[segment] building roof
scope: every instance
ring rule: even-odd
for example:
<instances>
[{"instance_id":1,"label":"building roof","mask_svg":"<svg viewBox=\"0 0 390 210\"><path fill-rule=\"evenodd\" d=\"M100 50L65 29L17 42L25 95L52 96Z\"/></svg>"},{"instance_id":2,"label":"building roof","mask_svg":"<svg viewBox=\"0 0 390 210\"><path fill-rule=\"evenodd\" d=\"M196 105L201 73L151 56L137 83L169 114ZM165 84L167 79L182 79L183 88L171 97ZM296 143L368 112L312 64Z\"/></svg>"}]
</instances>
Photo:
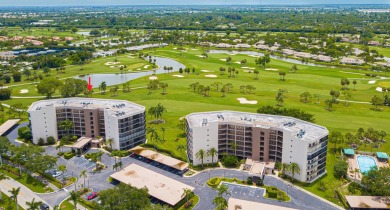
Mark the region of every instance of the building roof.
<instances>
[{"instance_id":1,"label":"building roof","mask_svg":"<svg viewBox=\"0 0 390 210\"><path fill-rule=\"evenodd\" d=\"M88 143L92 141L92 138L86 137L82 137L78 139L77 142L76 142L70 147L73 148L80 149L82 148Z\"/></svg>"},{"instance_id":2,"label":"building roof","mask_svg":"<svg viewBox=\"0 0 390 210\"><path fill-rule=\"evenodd\" d=\"M386 153L382 152L376 152L376 156L381 159L389 159L389 157Z\"/></svg>"},{"instance_id":3,"label":"building roof","mask_svg":"<svg viewBox=\"0 0 390 210\"><path fill-rule=\"evenodd\" d=\"M344 154L349 155L354 155L355 153L354 154L354 149L348 148L343 148L343 150Z\"/></svg>"},{"instance_id":4,"label":"building roof","mask_svg":"<svg viewBox=\"0 0 390 210\"><path fill-rule=\"evenodd\" d=\"M132 152L141 156L151 159L155 161L171 167L178 170L183 170L188 168L188 163L182 161L171 157L154 151L138 146L137 146L129 150Z\"/></svg>"},{"instance_id":5,"label":"building roof","mask_svg":"<svg viewBox=\"0 0 390 210\"><path fill-rule=\"evenodd\" d=\"M280 206L273 205L262 203L255 202L251 201L242 200L230 197L228 201L228 210L251 210L258 209L277 210L293 210L293 208L284 207Z\"/></svg>"},{"instance_id":6,"label":"building roof","mask_svg":"<svg viewBox=\"0 0 390 210\"><path fill-rule=\"evenodd\" d=\"M383 208L389 208L390 202L390 197L380 196L345 196L346 199L348 203L351 208L357 208L361 209L368 208L366 209Z\"/></svg>"},{"instance_id":7,"label":"building roof","mask_svg":"<svg viewBox=\"0 0 390 210\"><path fill-rule=\"evenodd\" d=\"M241 112L229 111L214 111L216 112L211 112L193 113L186 116L187 121L191 127L201 127L206 126L209 122L230 123L234 123L239 124L243 126L255 127L259 127L269 129L281 129L290 131L294 135L303 140L312 141L310 140L315 140L328 134L328 130L324 127L308 122L294 118L286 116L271 115L263 114Z\"/></svg>"},{"instance_id":8,"label":"building roof","mask_svg":"<svg viewBox=\"0 0 390 210\"><path fill-rule=\"evenodd\" d=\"M14 126L16 124L21 120L19 119L10 119L12 120L8 120L0 126L0 136L1 136Z\"/></svg>"},{"instance_id":9,"label":"building roof","mask_svg":"<svg viewBox=\"0 0 390 210\"><path fill-rule=\"evenodd\" d=\"M265 165L265 163L264 162L260 162L254 161L250 171L251 174L255 174L262 175L264 171Z\"/></svg>"},{"instance_id":10,"label":"building roof","mask_svg":"<svg viewBox=\"0 0 390 210\"><path fill-rule=\"evenodd\" d=\"M31 112L43 110L48 106L63 107L75 108L86 109L95 109L108 110L108 114L119 118L122 117L130 116L135 114L140 113L145 111L145 107L125 100L121 100L103 99L74 97L74 98L57 99L43 100L35 102L29 107L28 112Z\"/></svg>"},{"instance_id":11,"label":"building roof","mask_svg":"<svg viewBox=\"0 0 390 210\"><path fill-rule=\"evenodd\" d=\"M111 175L111 177L123 183L128 184L137 188L141 188L146 187L150 195L166 203L173 206L177 204L182 198L183 190L186 189L193 191L195 188L185 184L168 177L155 172L140 166L136 164L131 164L122 170Z\"/></svg>"}]
</instances>

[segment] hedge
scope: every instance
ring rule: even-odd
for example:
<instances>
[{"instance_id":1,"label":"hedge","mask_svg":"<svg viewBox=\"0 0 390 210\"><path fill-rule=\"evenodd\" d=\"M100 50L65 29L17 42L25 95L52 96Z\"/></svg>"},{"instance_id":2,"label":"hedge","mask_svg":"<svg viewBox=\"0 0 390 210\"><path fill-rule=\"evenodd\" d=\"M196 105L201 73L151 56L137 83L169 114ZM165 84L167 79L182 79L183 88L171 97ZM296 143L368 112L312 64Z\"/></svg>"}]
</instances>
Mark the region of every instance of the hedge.
<instances>
[{"instance_id":1,"label":"hedge","mask_svg":"<svg viewBox=\"0 0 390 210\"><path fill-rule=\"evenodd\" d=\"M75 156L75 153L69 152L68 152L64 154L64 158L68 160L69 159L70 159Z\"/></svg>"},{"instance_id":2,"label":"hedge","mask_svg":"<svg viewBox=\"0 0 390 210\"><path fill-rule=\"evenodd\" d=\"M340 191L340 190L337 189L336 191L336 195L337 194L339 199L345 208L349 208L349 207L345 199L344 198L344 197Z\"/></svg>"},{"instance_id":3,"label":"hedge","mask_svg":"<svg viewBox=\"0 0 390 210\"><path fill-rule=\"evenodd\" d=\"M212 178L207 181L207 185L213 188L215 188L220 184L221 180L221 178L215 177L213 178Z\"/></svg>"},{"instance_id":4,"label":"hedge","mask_svg":"<svg viewBox=\"0 0 390 210\"><path fill-rule=\"evenodd\" d=\"M150 144L142 144L144 145L140 145L140 146L148 148L153 148L151 149L157 148L157 151L161 153L164 153L174 158L178 159L182 161L187 162L187 160L182 158L183 157L178 156L171 151L164 149L160 148L157 146Z\"/></svg>"}]
</instances>

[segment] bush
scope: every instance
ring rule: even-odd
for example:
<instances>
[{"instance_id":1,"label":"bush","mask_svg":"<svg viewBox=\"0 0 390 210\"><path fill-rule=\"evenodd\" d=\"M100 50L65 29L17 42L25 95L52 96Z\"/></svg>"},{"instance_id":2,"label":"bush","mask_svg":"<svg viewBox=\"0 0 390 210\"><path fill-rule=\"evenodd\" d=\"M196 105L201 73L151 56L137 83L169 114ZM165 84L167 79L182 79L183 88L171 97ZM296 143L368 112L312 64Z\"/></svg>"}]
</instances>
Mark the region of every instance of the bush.
<instances>
[{"instance_id":1,"label":"bush","mask_svg":"<svg viewBox=\"0 0 390 210\"><path fill-rule=\"evenodd\" d=\"M252 177L248 177L247 179L247 183L248 185L252 185L253 184L252 179Z\"/></svg>"},{"instance_id":2,"label":"bush","mask_svg":"<svg viewBox=\"0 0 390 210\"><path fill-rule=\"evenodd\" d=\"M64 154L64 158L66 159L70 159L75 156L75 153L69 152L68 152Z\"/></svg>"},{"instance_id":3,"label":"bush","mask_svg":"<svg viewBox=\"0 0 390 210\"><path fill-rule=\"evenodd\" d=\"M208 185L213 188L215 188L220 184L221 180L221 178L215 177L207 181L207 185Z\"/></svg>"},{"instance_id":4,"label":"bush","mask_svg":"<svg viewBox=\"0 0 390 210\"><path fill-rule=\"evenodd\" d=\"M47 138L47 143L48 145L52 145L56 143L56 141L54 137L50 136Z\"/></svg>"},{"instance_id":5,"label":"bush","mask_svg":"<svg viewBox=\"0 0 390 210\"><path fill-rule=\"evenodd\" d=\"M12 95L12 90L8 88L1 88L0 91L0 100L6 100L10 99L11 93Z\"/></svg>"},{"instance_id":6,"label":"bush","mask_svg":"<svg viewBox=\"0 0 390 210\"><path fill-rule=\"evenodd\" d=\"M124 151L118 150L114 150L113 152L112 150L111 156L121 157L125 157L130 155L130 151L126 150Z\"/></svg>"},{"instance_id":7,"label":"bush","mask_svg":"<svg viewBox=\"0 0 390 210\"><path fill-rule=\"evenodd\" d=\"M6 83L10 83L11 81L11 77L8 75L3 75L2 80L6 81L4 82Z\"/></svg>"},{"instance_id":8,"label":"bush","mask_svg":"<svg viewBox=\"0 0 390 210\"><path fill-rule=\"evenodd\" d=\"M57 156L63 156L64 154L64 152L59 152L58 151Z\"/></svg>"},{"instance_id":9,"label":"bush","mask_svg":"<svg viewBox=\"0 0 390 210\"><path fill-rule=\"evenodd\" d=\"M39 138L38 140L38 144L39 146L43 146L45 143L43 138Z\"/></svg>"},{"instance_id":10,"label":"bush","mask_svg":"<svg viewBox=\"0 0 390 210\"><path fill-rule=\"evenodd\" d=\"M258 179L256 185L259 186L263 186L264 184L262 179Z\"/></svg>"},{"instance_id":11,"label":"bush","mask_svg":"<svg viewBox=\"0 0 390 210\"><path fill-rule=\"evenodd\" d=\"M18 136L21 138L25 140L31 140L31 131L29 127L22 127L18 129Z\"/></svg>"},{"instance_id":12,"label":"bush","mask_svg":"<svg viewBox=\"0 0 390 210\"><path fill-rule=\"evenodd\" d=\"M359 186L356 182L351 182L348 186L348 190L351 194L355 194L356 190L360 187Z\"/></svg>"},{"instance_id":13,"label":"bush","mask_svg":"<svg viewBox=\"0 0 390 210\"><path fill-rule=\"evenodd\" d=\"M339 179L342 178L346 178L347 176L348 165L347 162L341 159L339 160L337 160L334 166L334 176Z\"/></svg>"},{"instance_id":14,"label":"bush","mask_svg":"<svg viewBox=\"0 0 390 210\"><path fill-rule=\"evenodd\" d=\"M277 191L272 190L268 190L268 197L273 198L277 198Z\"/></svg>"},{"instance_id":15,"label":"bush","mask_svg":"<svg viewBox=\"0 0 390 210\"><path fill-rule=\"evenodd\" d=\"M222 162L225 167L236 167L238 163L238 158L236 156L228 155L222 158Z\"/></svg>"},{"instance_id":16,"label":"bush","mask_svg":"<svg viewBox=\"0 0 390 210\"><path fill-rule=\"evenodd\" d=\"M293 117L299 119L310 122L315 122L314 115L307 113L299 109L294 109L281 108L268 105L269 106L264 106L260 107L257 111L257 113L267 114L276 115L281 115Z\"/></svg>"}]
</instances>

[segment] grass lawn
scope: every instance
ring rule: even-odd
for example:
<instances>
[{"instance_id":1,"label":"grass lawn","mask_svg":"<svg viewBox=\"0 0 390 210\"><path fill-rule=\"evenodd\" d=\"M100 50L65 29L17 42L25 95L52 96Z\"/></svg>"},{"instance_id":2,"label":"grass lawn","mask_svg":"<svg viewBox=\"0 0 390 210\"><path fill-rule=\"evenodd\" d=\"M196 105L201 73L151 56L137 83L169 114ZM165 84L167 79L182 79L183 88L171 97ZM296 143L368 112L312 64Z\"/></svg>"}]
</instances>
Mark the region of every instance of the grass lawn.
<instances>
[{"instance_id":1,"label":"grass lawn","mask_svg":"<svg viewBox=\"0 0 390 210\"><path fill-rule=\"evenodd\" d=\"M200 198L199 197L199 196L195 194L195 195L188 201L192 203L191 205L186 208L185 207L184 205L178 208L177 210L190 210L194 208L197 204L198 203Z\"/></svg>"},{"instance_id":2,"label":"grass lawn","mask_svg":"<svg viewBox=\"0 0 390 210\"><path fill-rule=\"evenodd\" d=\"M2 192L1 191L2 199L0 202L0 208L3 208L9 210L16 210L15 202ZM23 210L25 208L22 208L19 204L19 210Z\"/></svg>"},{"instance_id":3,"label":"grass lawn","mask_svg":"<svg viewBox=\"0 0 390 210\"><path fill-rule=\"evenodd\" d=\"M74 207L73 202L72 204L69 200L65 200L65 201L61 203L60 209L63 210L74 210Z\"/></svg>"},{"instance_id":4,"label":"grass lawn","mask_svg":"<svg viewBox=\"0 0 390 210\"><path fill-rule=\"evenodd\" d=\"M40 193L53 192L53 190L52 189L48 187L46 189L46 185L29 175L23 172L22 173L22 177L19 177L19 176L9 172L8 171L1 168L0 171L11 178L14 179L20 183L27 187L34 192ZM14 168L10 169L18 173L18 169Z\"/></svg>"},{"instance_id":5,"label":"grass lawn","mask_svg":"<svg viewBox=\"0 0 390 210\"><path fill-rule=\"evenodd\" d=\"M383 111L375 111L369 103L374 95L382 96L383 94L374 90L379 86L390 84L390 79L373 78L365 76L369 71L337 68L308 66L298 64L298 70L295 74L288 72L293 64L273 59L266 67L277 71L267 70L255 66L254 62L255 58L245 55L209 54L208 60L196 57L202 53L201 47L196 50L189 50L185 52L174 50L175 46L169 46L155 50L145 51L152 55L168 57L179 61L188 67L197 69L195 74L181 74L185 77L180 78L171 76L179 72L157 75L160 81L168 83L167 94L161 95L162 90L156 90L149 94L146 88L134 89L138 87L145 87L149 81L148 76L131 81L132 92L126 93L119 92L119 96L113 97L109 93L101 96L97 88L93 97L99 98L128 100L143 105L148 109L160 103L166 108L167 112L163 114L164 124L153 125L149 124L146 126L154 126L162 136L161 128L165 128L165 142L157 144L160 148L170 150L175 154L185 159L185 151L176 149L180 145L186 145L184 131L179 128L180 118L194 112L199 112L223 110L229 110L249 112L255 112L261 105L276 105L275 98L279 89L288 89L283 107L290 108L298 108L314 115L317 124L327 127L329 131L340 131L344 134L348 132L355 133L359 127L366 129L370 127L390 133L388 122L390 118L390 107L382 107ZM361 103L335 104L332 112L326 111L324 101L330 98L329 90L338 90L342 92L340 82L341 78L347 78L351 81L357 80L356 91L351 83L348 93L352 96L351 100ZM113 62L116 57L101 58L84 66L84 70L80 72L80 66L66 66L66 73L58 76L62 78L74 75L90 73L116 73L120 70L110 68L104 65L107 62ZM328 174L312 185L304 188L333 202L337 203L337 199L333 199L333 193L330 189L324 192L318 190L318 182L322 181L330 185L340 185L333 176L333 165L336 159L335 155L329 153L327 168ZM210 96L205 97L189 89L189 84L197 82L202 85L208 86L215 82L219 82L224 84L231 83L233 87L232 91L224 97L211 86ZM122 62L128 62L127 66L139 64L147 65L146 61L131 57L127 54L116 58ZM24 85L23 89L32 89L28 94L20 94L18 90L22 87L14 87L13 96L38 96L32 84ZM308 103L301 103L300 94L306 91L320 96L319 103L314 98ZM230 78L227 72L221 76L219 71L219 67L235 67L239 73L235 78ZM8 104L19 102L27 106L38 99L20 98L3 102ZM239 93L241 85L253 85L256 89L253 94ZM372 151L390 151L390 137L386 136L387 143L382 144L380 148ZM237 98L242 98L259 101L256 105L240 104ZM260 71L259 80L254 80L254 74L248 72L249 68L256 68ZM278 71L287 72L286 81L280 81ZM246 58L249 62L244 66L234 63ZM233 59L230 65L221 60L229 56ZM208 74L215 74L216 78L205 77ZM372 80L377 80L373 85L368 83ZM148 114L147 121L154 120ZM346 99L342 93L339 99ZM204 72L200 70L207 70L212 72ZM54 71L51 76L56 76Z\"/></svg>"}]
</instances>

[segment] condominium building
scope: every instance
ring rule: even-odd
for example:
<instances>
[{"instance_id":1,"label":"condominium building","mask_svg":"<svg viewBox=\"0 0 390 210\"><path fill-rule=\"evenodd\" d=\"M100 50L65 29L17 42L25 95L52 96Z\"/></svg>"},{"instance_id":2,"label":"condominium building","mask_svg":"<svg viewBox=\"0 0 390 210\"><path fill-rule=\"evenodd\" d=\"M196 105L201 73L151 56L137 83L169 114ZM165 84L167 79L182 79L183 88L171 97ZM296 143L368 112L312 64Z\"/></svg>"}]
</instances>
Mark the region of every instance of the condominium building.
<instances>
[{"instance_id":1,"label":"condominium building","mask_svg":"<svg viewBox=\"0 0 390 210\"><path fill-rule=\"evenodd\" d=\"M295 178L304 182L312 182L325 173L328 131L325 127L290 117L229 111L221 111L217 112L193 113L186 117L187 125L187 151L188 159L195 165L199 165L202 161L195 156L197 152L202 149L206 152L212 148L217 149L219 157L225 154L234 155L240 158L247 158L256 161L264 162L297 163L300 169L300 174L295 174ZM207 156L203 159L204 163L211 163L212 157ZM213 157L215 162L217 157Z\"/></svg>"},{"instance_id":2,"label":"condominium building","mask_svg":"<svg viewBox=\"0 0 390 210\"><path fill-rule=\"evenodd\" d=\"M63 136L68 134L80 137L84 137L95 138L100 137L113 140L112 145L112 149L126 150L145 142L146 138L145 133L145 107L128 101L120 100L111 100L87 98L67 98L65 99L60 99L44 100L35 102L29 107L28 111L33 139L33 143L36 145L41 138L46 140L49 136L59 139ZM72 128L67 129L60 126L60 122L67 120L72 121Z\"/></svg>"}]
</instances>

